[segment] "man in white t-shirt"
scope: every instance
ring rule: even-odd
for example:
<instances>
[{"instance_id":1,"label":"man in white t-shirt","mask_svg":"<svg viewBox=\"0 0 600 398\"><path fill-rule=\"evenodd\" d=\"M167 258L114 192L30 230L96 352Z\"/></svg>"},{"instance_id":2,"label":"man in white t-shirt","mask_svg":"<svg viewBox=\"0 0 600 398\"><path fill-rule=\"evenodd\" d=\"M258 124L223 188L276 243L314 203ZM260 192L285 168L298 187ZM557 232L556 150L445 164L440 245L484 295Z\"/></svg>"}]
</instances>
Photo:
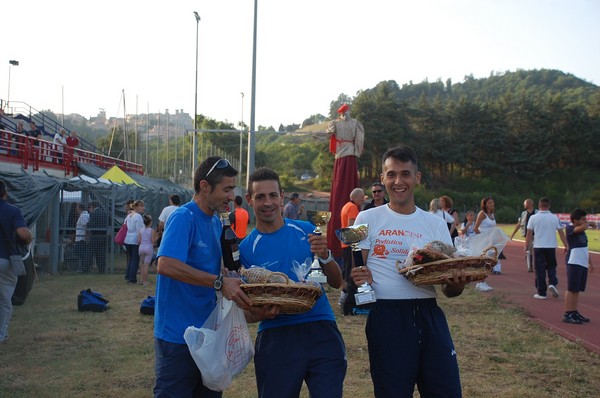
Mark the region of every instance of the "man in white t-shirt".
<instances>
[{"instance_id":1,"label":"man in white t-shirt","mask_svg":"<svg viewBox=\"0 0 600 398\"><path fill-rule=\"evenodd\" d=\"M81 204L78 204L78 208L81 212L76 223L75 250L79 258L79 264L78 271L84 273L90 272L92 263L89 249L87 246L87 226L89 222L90 216L88 212L82 208Z\"/></svg>"},{"instance_id":2,"label":"man in white t-shirt","mask_svg":"<svg viewBox=\"0 0 600 398\"><path fill-rule=\"evenodd\" d=\"M554 298L559 298L559 293L557 288L558 280L556 273L557 264L556 257L556 250L557 246L556 233L558 231L559 236L565 248L565 254L568 249L568 245L566 239L563 226L556 215L550 212L550 200L544 197L539 200L538 205L538 212L530 217L527 226L527 230L525 250L533 243L534 255L535 281L537 292L534 296L535 299L546 299L548 289Z\"/></svg>"},{"instance_id":3,"label":"man in white t-shirt","mask_svg":"<svg viewBox=\"0 0 600 398\"><path fill-rule=\"evenodd\" d=\"M53 141L55 152L55 161L60 164L62 164L63 155L64 147L67 144L65 135L66 131L65 130L61 128L58 133L56 133L53 139Z\"/></svg>"},{"instance_id":4,"label":"man in white t-shirt","mask_svg":"<svg viewBox=\"0 0 600 398\"><path fill-rule=\"evenodd\" d=\"M161 212L159 216L159 223L157 227L157 237L156 246L157 248L160 244L166 223L171 214L181 205L181 200L180 196L176 194L169 195L169 206L165 207Z\"/></svg>"},{"instance_id":5,"label":"man in white t-shirt","mask_svg":"<svg viewBox=\"0 0 600 398\"><path fill-rule=\"evenodd\" d=\"M359 213L354 224L368 224L369 230L367 238L359 243L366 266L352 268L352 277L355 284L359 286L366 282L372 285L377 300L369 312L366 329L371 373L375 396L398 397L412 396L416 383L422 396L462 397L456 353L445 316L436 301L436 289L432 286L416 286L397 271L396 264L403 265L412 246L421 247L432 241L438 240L450 245L452 244L447 224L444 219L415 207L414 191L421 178L415 153L410 147L400 146L389 150L383 155L381 181L385 185L389 198L389 203ZM453 297L461 294L467 281L464 271L458 271L441 286L442 293L448 297Z\"/></svg>"}]
</instances>

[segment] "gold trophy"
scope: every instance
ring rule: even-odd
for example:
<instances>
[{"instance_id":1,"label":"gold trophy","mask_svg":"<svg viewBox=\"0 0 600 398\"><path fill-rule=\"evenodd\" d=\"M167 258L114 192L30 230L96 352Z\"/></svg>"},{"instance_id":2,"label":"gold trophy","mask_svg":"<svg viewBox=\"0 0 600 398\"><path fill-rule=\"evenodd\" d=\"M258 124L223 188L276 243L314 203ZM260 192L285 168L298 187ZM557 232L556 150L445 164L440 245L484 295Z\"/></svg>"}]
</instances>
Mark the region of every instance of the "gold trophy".
<instances>
[{"instance_id":1,"label":"gold trophy","mask_svg":"<svg viewBox=\"0 0 600 398\"><path fill-rule=\"evenodd\" d=\"M310 222L317 227L315 229L312 234L318 235L322 235L321 226L326 226L329 221L331 217L331 212L327 211L321 211L307 210L307 217Z\"/></svg>"},{"instance_id":2,"label":"gold trophy","mask_svg":"<svg viewBox=\"0 0 600 398\"><path fill-rule=\"evenodd\" d=\"M361 249L358 247L358 243L365 239L368 234L368 224L360 224L336 230L336 235L341 242L351 247L352 249L354 267L360 267L364 266ZM376 301L375 293L371 286L366 282L357 288L357 293L354 294L356 305L361 305L371 303Z\"/></svg>"}]
</instances>

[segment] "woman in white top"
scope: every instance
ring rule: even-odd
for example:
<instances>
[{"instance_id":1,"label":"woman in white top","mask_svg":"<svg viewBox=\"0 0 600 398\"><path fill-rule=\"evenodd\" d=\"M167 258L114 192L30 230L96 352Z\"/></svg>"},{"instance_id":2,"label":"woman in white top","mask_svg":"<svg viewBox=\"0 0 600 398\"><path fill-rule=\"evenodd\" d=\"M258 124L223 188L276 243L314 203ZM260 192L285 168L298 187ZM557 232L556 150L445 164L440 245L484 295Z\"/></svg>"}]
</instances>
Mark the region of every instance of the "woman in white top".
<instances>
[{"instance_id":1,"label":"woman in white top","mask_svg":"<svg viewBox=\"0 0 600 398\"><path fill-rule=\"evenodd\" d=\"M478 234L488 231L496 227L495 212L495 201L490 197L484 197L481 202L480 209L476 219L474 229L475 233ZM476 284L476 289L484 291L488 291L493 289L484 281ZM499 260L491 272L494 274L501 274L501 264Z\"/></svg>"},{"instance_id":2,"label":"woman in white top","mask_svg":"<svg viewBox=\"0 0 600 398\"><path fill-rule=\"evenodd\" d=\"M438 216L444 219L449 226L449 231L453 225L454 227L455 225L455 221L453 216L452 216L447 212L441 209L441 206L439 198L435 198L431 200L429 207L429 212Z\"/></svg>"},{"instance_id":3,"label":"woman in white top","mask_svg":"<svg viewBox=\"0 0 600 398\"><path fill-rule=\"evenodd\" d=\"M144 224L142 216L144 212L145 208L144 202L140 200L136 200L132 206L132 212L126 217L125 222L127 225L127 234L124 241L127 252L129 256L129 260L126 271L125 278L129 283L137 283L137 273L139 266L139 261L140 261L138 240L139 232L144 228Z\"/></svg>"}]
</instances>

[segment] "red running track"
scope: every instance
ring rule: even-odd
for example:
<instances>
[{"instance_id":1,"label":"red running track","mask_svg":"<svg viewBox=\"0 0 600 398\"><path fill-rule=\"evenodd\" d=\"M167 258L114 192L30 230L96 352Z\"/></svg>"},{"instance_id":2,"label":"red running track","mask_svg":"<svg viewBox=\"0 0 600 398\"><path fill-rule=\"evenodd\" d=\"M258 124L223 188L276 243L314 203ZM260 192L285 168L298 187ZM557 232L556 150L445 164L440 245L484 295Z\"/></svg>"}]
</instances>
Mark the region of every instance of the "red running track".
<instances>
[{"instance_id":1,"label":"red running track","mask_svg":"<svg viewBox=\"0 0 600 398\"><path fill-rule=\"evenodd\" d=\"M600 293L600 253L591 253L592 261L596 268L594 272L588 273L588 280L585 292L580 293L578 308L579 312L592 320L580 325L563 323L562 319L564 312L564 295L567 283L564 249L558 248L556 252L558 265L557 274L559 280L558 287L560 297L554 300L549 293L546 300L533 299L533 295L536 293L534 273L527 272L523 241L509 241L503 252L508 259L501 260L502 268L502 275L491 275L487 278L487 282L495 290L481 294L491 294L500 295L509 302L521 308L535 321L547 328L572 341L582 345L588 349L600 354Z\"/></svg>"}]
</instances>

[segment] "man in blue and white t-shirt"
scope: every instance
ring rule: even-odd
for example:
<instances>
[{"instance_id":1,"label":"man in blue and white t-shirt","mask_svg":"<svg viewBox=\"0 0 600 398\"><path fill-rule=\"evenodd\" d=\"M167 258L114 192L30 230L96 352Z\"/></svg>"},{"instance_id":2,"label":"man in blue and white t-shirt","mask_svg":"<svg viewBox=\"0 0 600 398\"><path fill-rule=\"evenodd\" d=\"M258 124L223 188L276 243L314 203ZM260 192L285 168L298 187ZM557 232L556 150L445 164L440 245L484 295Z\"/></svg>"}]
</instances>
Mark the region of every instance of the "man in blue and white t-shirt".
<instances>
[{"instance_id":1,"label":"man in blue and white t-shirt","mask_svg":"<svg viewBox=\"0 0 600 398\"><path fill-rule=\"evenodd\" d=\"M312 397L342 397L343 385L347 367L345 345L336 324L334 315L324 291L311 310L300 314L280 314L277 306L254 307L245 313L248 322L261 321L256 341L254 361L259 397L291 397L300 395L301 385L305 382ZM313 256L317 255L328 284L336 289L342 285L341 270L328 249L326 237L312 234L314 226L305 221L282 218L281 207L283 193L277 173L271 169L261 168L250 174L246 199L256 215L256 228L240 243L239 248L242 265L247 268L254 265L276 272L285 273L291 280L298 281L299 277L292 269L293 262L303 263L307 260L312 263Z\"/></svg>"}]
</instances>

